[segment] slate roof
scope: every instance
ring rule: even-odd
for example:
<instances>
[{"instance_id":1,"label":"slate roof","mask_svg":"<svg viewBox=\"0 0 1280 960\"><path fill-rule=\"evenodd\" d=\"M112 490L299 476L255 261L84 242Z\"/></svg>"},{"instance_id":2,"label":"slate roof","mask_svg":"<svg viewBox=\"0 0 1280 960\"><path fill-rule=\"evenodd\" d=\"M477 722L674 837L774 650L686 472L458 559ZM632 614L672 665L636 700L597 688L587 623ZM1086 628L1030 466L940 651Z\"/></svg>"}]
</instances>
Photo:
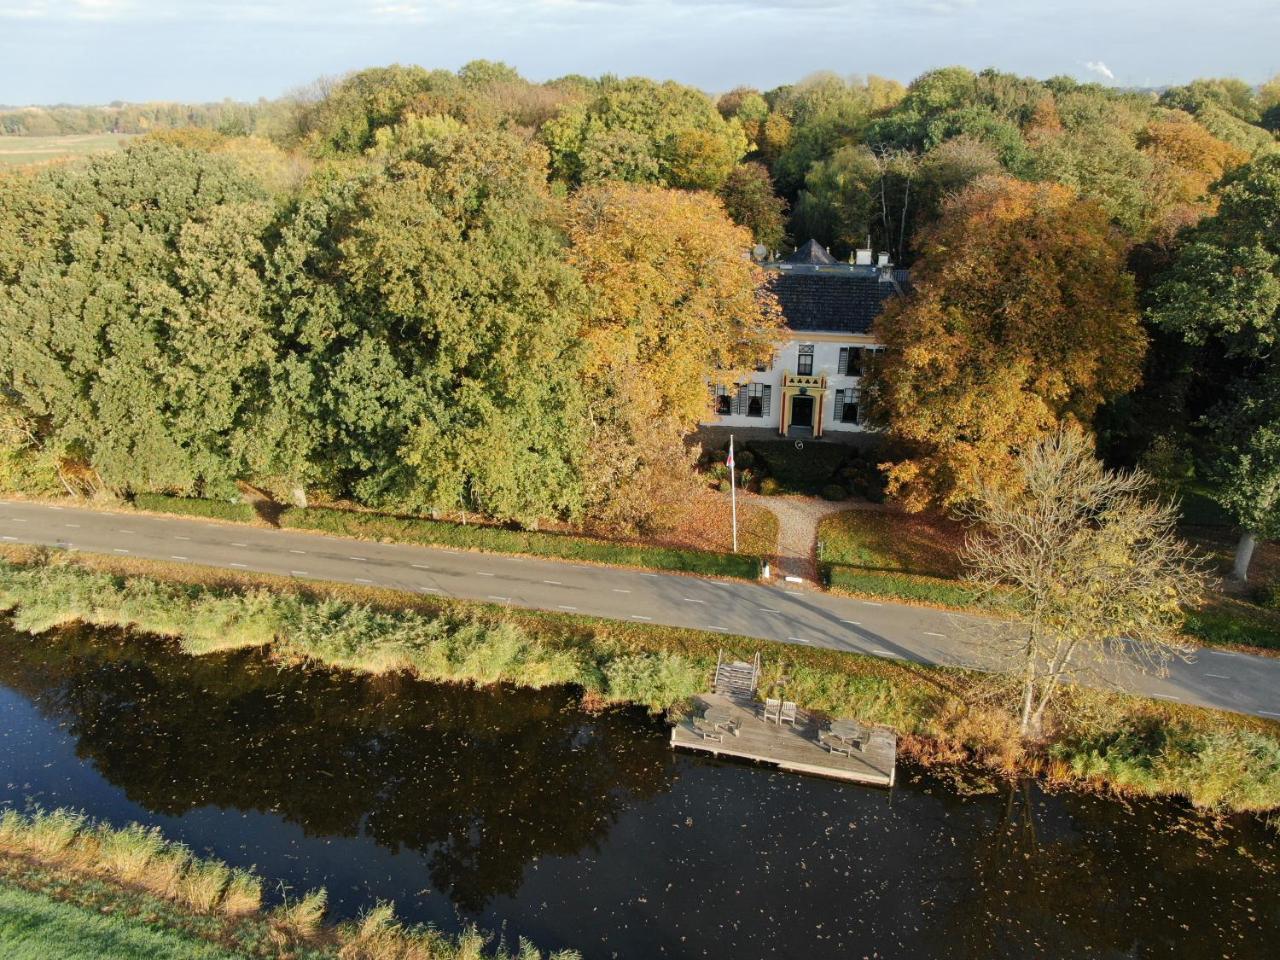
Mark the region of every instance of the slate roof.
<instances>
[{"instance_id":1,"label":"slate roof","mask_svg":"<svg viewBox=\"0 0 1280 960\"><path fill-rule=\"evenodd\" d=\"M867 334L890 297L903 293L909 284L909 271L892 269L883 278L880 267L839 263L813 240L785 260L764 265L771 275L769 281L778 299L788 326L795 331L853 333Z\"/></svg>"}]
</instances>

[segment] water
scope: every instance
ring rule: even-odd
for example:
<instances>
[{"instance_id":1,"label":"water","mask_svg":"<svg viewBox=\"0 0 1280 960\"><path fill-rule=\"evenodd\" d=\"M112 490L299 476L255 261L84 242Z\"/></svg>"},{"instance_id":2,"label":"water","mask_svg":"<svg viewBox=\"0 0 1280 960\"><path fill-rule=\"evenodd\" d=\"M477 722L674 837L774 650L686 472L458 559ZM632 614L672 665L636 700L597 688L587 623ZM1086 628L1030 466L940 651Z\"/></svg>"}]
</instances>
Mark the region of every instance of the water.
<instances>
[{"instance_id":1,"label":"water","mask_svg":"<svg viewBox=\"0 0 1280 960\"><path fill-rule=\"evenodd\" d=\"M0 802L74 806L118 825L131 820L158 825L172 838L300 890L325 885L334 917L350 917L379 899L394 900L401 916L455 931L471 921L513 940L525 935L543 948L575 947L591 958L693 957L1060 958L1274 958L1280 927L1280 835L1251 816L1212 821L1171 802L1122 803L1090 796L1046 794L1031 785L1000 785L978 794L904 766L892 794L671 752L664 726L638 711L583 712L570 691L477 690L274 665L254 651L192 660L159 641L79 627L32 638L0 625Z\"/></svg>"}]
</instances>

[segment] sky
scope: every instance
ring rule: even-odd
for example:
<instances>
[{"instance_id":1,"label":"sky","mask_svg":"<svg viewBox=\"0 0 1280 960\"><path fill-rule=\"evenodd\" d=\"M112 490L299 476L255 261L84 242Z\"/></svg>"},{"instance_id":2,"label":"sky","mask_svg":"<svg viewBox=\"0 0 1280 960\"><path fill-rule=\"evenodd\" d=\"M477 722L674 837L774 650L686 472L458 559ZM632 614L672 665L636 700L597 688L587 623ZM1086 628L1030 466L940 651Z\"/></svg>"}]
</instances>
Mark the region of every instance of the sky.
<instances>
[{"instance_id":1,"label":"sky","mask_svg":"<svg viewBox=\"0 0 1280 960\"><path fill-rule=\"evenodd\" d=\"M571 73L641 75L690 83L714 93L743 83L767 89L824 69L847 75L872 73L907 81L925 70L954 63L1042 77L1064 74L1124 86L1162 86L1202 76L1234 75L1256 83L1280 72L1280 0L895 0L0 0L0 105L160 100L201 101L273 98L321 77L394 62L453 69L472 59L504 60L535 81Z\"/></svg>"}]
</instances>

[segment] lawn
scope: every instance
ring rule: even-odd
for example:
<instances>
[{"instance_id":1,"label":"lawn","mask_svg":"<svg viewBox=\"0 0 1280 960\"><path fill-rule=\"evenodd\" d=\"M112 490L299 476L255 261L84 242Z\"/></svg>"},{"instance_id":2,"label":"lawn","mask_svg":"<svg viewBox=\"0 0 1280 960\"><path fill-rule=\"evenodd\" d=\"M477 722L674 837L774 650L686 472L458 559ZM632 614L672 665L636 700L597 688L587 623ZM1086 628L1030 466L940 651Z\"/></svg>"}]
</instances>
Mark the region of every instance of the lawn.
<instances>
[{"instance_id":1,"label":"lawn","mask_svg":"<svg viewBox=\"0 0 1280 960\"><path fill-rule=\"evenodd\" d=\"M818 535L818 558L822 562L856 567L870 571L907 573L933 577L955 579L962 575L962 567L958 554L963 543L964 529L961 524L941 516L874 510L854 510L829 516L821 522Z\"/></svg>"},{"instance_id":2,"label":"lawn","mask_svg":"<svg viewBox=\"0 0 1280 960\"><path fill-rule=\"evenodd\" d=\"M39 136L0 136L0 168L13 167L45 163L102 151L113 151L121 149L122 144L128 141L131 135L109 134L84 134L80 135Z\"/></svg>"},{"instance_id":3,"label":"lawn","mask_svg":"<svg viewBox=\"0 0 1280 960\"><path fill-rule=\"evenodd\" d=\"M150 960L162 957L171 960L230 960L243 955L228 952L201 939L170 929L151 925L138 918L119 914L110 914L59 901L45 895L6 885L0 885L0 954L7 960Z\"/></svg>"}]
</instances>

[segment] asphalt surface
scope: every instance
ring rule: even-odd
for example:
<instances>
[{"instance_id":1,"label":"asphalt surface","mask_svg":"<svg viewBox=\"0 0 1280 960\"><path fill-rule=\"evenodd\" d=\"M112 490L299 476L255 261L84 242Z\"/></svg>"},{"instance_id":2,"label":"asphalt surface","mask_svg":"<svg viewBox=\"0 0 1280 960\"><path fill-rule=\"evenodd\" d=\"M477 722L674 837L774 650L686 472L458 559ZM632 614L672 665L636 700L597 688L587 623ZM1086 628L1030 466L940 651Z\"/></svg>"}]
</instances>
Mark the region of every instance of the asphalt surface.
<instances>
[{"instance_id":1,"label":"asphalt surface","mask_svg":"<svg viewBox=\"0 0 1280 960\"><path fill-rule=\"evenodd\" d=\"M384 544L295 531L138 514L0 500L0 542L37 544L67 549L374 586L445 597L705 630L794 644L818 646L919 663L995 668L990 638L1004 628L996 621L923 607L845 598L781 583L763 584L402 544ZM1189 663L1175 662L1163 678L1111 666L1079 681L1147 696L1280 719L1280 659L1202 648Z\"/></svg>"}]
</instances>

